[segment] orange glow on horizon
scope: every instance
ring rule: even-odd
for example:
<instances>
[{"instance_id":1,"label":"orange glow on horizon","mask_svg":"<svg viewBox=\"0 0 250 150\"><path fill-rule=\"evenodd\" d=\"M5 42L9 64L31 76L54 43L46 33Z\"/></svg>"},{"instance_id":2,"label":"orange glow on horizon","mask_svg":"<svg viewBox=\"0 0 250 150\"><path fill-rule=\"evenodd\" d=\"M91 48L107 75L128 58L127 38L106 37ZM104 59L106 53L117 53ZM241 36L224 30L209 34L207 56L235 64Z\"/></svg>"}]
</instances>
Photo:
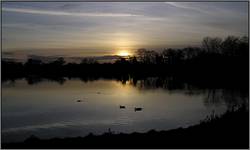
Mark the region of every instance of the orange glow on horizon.
<instances>
[{"instance_id":1,"label":"orange glow on horizon","mask_svg":"<svg viewBox=\"0 0 250 150\"><path fill-rule=\"evenodd\" d=\"M121 51L117 53L118 56L122 56L125 57L131 55L128 51Z\"/></svg>"}]
</instances>

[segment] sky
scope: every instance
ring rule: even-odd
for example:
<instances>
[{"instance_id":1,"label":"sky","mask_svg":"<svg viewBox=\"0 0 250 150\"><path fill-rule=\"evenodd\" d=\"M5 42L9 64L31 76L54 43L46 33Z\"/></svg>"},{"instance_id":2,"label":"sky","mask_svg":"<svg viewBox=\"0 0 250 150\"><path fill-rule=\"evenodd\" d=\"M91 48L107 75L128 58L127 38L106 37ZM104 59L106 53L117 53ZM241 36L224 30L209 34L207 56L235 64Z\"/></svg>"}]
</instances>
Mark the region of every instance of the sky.
<instances>
[{"instance_id":1,"label":"sky","mask_svg":"<svg viewBox=\"0 0 250 150\"><path fill-rule=\"evenodd\" d=\"M248 35L248 2L2 2L2 53L5 57L12 56L19 57L32 55L53 56L97 56L127 54L133 54L138 48L144 48L158 51L164 48L175 48L191 46L199 46L203 38L207 36L224 38L229 35L244 36Z\"/></svg>"}]
</instances>

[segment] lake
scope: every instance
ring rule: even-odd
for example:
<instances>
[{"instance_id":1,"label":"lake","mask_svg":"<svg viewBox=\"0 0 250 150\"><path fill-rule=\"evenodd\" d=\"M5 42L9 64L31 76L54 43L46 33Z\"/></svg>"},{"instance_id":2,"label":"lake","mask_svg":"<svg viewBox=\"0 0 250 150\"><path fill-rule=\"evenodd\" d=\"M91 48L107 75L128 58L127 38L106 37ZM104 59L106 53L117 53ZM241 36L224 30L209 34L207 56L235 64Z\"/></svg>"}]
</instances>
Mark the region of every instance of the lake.
<instances>
[{"instance_id":1,"label":"lake","mask_svg":"<svg viewBox=\"0 0 250 150\"><path fill-rule=\"evenodd\" d=\"M77 78L71 79L65 79L62 81L54 81L43 79L36 82L31 82L25 79L20 79L13 81L8 80L2 83L2 142L7 142L22 141L33 135L46 139L56 137L68 137L85 136L90 133L101 134L110 130L115 133L147 132L152 129L159 130L166 130L181 127L185 127L196 124L213 113L218 114L223 114L230 106L248 101L248 95L241 94L241 91L224 89L202 89L191 86L185 83L179 84L173 84L167 80L160 80L154 77L135 81L131 79L124 81L113 79L83 80ZM135 107L144 108L140 111L134 111ZM125 106L125 109L120 109L120 105Z\"/></svg>"}]
</instances>

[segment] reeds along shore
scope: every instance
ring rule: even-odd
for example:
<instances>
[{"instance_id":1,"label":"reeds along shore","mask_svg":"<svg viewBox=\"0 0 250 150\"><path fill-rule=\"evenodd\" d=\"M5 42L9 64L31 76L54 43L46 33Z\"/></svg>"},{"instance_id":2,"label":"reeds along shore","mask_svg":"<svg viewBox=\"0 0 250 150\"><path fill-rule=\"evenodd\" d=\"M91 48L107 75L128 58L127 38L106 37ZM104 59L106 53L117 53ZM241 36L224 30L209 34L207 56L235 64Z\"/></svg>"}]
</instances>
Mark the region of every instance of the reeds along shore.
<instances>
[{"instance_id":1,"label":"reeds along shore","mask_svg":"<svg viewBox=\"0 0 250 150\"><path fill-rule=\"evenodd\" d=\"M239 107L233 107L221 116L216 116L212 114L198 124L185 128L179 128L167 131L159 131L151 130L146 133L137 133L135 132L130 134L118 133L114 133L110 131L101 135L94 135L91 133L85 137L61 138L56 138L43 140L36 137L32 136L23 142L17 143L3 143L2 147L5 148L225 148L223 149L232 148L249 148L249 109L247 105L243 105Z\"/></svg>"}]
</instances>

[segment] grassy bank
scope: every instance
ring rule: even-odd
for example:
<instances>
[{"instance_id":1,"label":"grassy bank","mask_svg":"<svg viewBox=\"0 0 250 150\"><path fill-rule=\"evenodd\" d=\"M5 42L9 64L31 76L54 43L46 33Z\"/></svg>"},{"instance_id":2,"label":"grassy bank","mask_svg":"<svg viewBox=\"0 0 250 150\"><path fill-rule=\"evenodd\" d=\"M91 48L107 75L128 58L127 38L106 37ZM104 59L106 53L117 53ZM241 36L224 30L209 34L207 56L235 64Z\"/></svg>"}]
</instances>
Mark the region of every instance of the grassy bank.
<instances>
[{"instance_id":1,"label":"grassy bank","mask_svg":"<svg viewBox=\"0 0 250 150\"><path fill-rule=\"evenodd\" d=\"M33 137L35 136L29 138L23 142L19 143L6 143L2 144L2 148L227 148L249 148L249 111L247 107L243 106L243 107L231 109L224 114L220 116L211 115L202 121L198 124L187 128L181 128L165 131L158 131L152 130L146 133L135 133L127 134L119 133L121 134L106 133L98 136L91 134L85 137L65 138L56 138L44 140Z\"/></svg>"}]
</instances>

